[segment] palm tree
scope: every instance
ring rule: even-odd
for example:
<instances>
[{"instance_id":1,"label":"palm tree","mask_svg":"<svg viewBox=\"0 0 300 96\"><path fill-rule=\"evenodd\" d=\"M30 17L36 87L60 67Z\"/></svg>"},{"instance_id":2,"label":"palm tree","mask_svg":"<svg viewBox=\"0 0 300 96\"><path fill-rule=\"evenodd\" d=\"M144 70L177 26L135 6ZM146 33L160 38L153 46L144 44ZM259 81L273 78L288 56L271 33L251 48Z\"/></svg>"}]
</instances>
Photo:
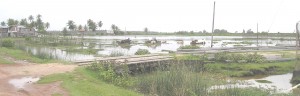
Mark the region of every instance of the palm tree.
<instances>
[{"instance_id":1,"label":"palm tree","mask_svg":"<svg viewBox=\"0 0 300 96\"><path fill-rule=\"evenodd\" d=\"M71 20L69 20L67 24L69 30L73 30L74 32L75 28L75 22Z\"/></svg>"},{"instance_id":2,"label":"palm tree","mask_svg":"<svg viewBox=\"0 0 300 96\"><path fill-rule=\"evenodd\" d=\"M100 27L101 28L103 24L102 21L99 21L98 23L99 29L100 31Z\"/></svg>"},{"instance_id":3,"label":"palm tree","mask_svg":"<svg viewBox=\"0 0 300 96\"><path fill-rule=\"evenodd\" d=\"M27 20L26 18L22 19L21 18L20 25L27 26L28 25Z\"/></svg>"},{"instance_id":4,"label":"palm tree","mask_svg":"<svg viewBox=\"0 0 300 96\"><path fill-rule=\"evenodd\" d=\"M3 20L1 23L1 26L6 26L6 24Z\"/></svg>"},{"instance_id":5,"label":"palm tree","mask_svg":"<svg viewBox=\"0 0 300 96\"><path fill-rule=\"evenodd\" d=\"M28 18L30 21L31 23L34 19L34 18L31 14Z\"/></svg>"}]
</instances>

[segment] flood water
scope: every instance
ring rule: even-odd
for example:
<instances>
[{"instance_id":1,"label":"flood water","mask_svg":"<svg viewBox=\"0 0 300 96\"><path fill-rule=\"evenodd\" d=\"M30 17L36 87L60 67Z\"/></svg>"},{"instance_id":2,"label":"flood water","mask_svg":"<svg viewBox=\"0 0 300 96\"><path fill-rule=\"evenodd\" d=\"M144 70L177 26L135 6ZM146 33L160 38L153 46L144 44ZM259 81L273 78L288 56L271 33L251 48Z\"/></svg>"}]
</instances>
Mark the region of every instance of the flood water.
<instances>
[{"instance_id":1,"label":"flood water","mask_svg":"<svg viewBox=\"0 0 300 96\"><path fill-rule=\"evenodd\" d=\"M219 85L211 87L211 89L218 89L235 88L243 88L252 87L268 89L275 91L277 93L288 93L292 91L291 88L293 87L291 83L290 82L292 78L293 73L286 73L288 74L276 75L271 75L266 77L260 78L251 79L245 80L239 80L237 81L238 83L233 84ZM272 82L270 83L262 83L255 81L257 80L266 80Z\"/></svg>"},{"instance_id":2,"label":"flood water","mask_svg":"<svg viewBox=\"0 0 300 96\"><path fill-rule=\"evenodd\" d=\"M67 52L62 49L58 48L42 47L30 46L26 46L22 49L35 55L44 54L49 55L53 58L70 61L77 60L90 59L94 59L95 55L100 56L107 56L111 54L112 52L117 51L122 53L125 55L134 55L135 52L139 49L147 49L149 52L154 53L169 53L166 51L176 51L180 46L189 45L192 40L201 40L206 42L206 44L204 45L196 45L202 47L200 48L210 47L211 43L210 36L85 36L84 39L85 39L84 44L84 46L78 48L80 48L85 49L90 47L90 45L95 45L90 48L95 49L99 49L98 53L93 55L80 54L75 52ZM250 40L247 39L243 40L244 36L214 36L214 48L229 47L241 46L250 47L257 47L256 43L257 41L252 39ZM259 46L274 46L282 44L287 44L291 45L295 44L295 41L285 40L272 39L268 38L270 39L263 39L259 40ZM159 45L154 45L148 46L143 43L147 40L152 40L150 39L155 38L160 41L164 41L167 43L163 43ZM134 42L134 43L129 46L120 46L116 44L116 41L118 41L129 38ZM244 42L249 42L247 43L242 43ZM80 38L82 37L78 37L76 38Z\"/></svg>"},{"instance_id":3,"label":"flood water","mask_svg":"<svg viewBox=\"0 0 300 96\"><path fill-rule=\"evenodd\" d=\"M9 80L9 84L13 85L15 88L20 89L24 89L27 84L31 84L38 81L40 78L36 77L32 77L28 76L30 77L24 77L16 79L13 79Z\"/></svg>"}]
</instances>

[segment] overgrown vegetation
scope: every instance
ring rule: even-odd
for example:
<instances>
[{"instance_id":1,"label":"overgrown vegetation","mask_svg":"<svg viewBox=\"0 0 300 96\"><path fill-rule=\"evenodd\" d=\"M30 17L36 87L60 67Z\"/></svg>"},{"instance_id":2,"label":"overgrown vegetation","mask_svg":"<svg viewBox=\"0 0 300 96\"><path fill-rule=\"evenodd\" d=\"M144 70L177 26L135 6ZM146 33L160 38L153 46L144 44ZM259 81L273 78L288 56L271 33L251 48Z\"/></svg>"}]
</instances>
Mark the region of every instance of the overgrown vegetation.
<instances>
[{"instance_id":1,"label":"overgrown vegetation","mask_svg":"<svg viewBox=\"0 0 300 96\"><path fill-rule=\"evenodd\" d=\"M258 75L267 75L278 74L282 74L287 73L293 71L294 67L295 61L290 61L286 62L279 62L261 63L243 63L245 64L238 63L229 63L225 64L221 63L214 63L206 64L205 66L205 70L209 72L216 73L220 73L226 75L226 76L237 77L253 76Z\"/></svg>"},{"instance_id":2,"label":"overgrown vegetation","mask_svg":"<svg viewBox=\"0 0 300 96\"><path fill-rule=\"evenodd\" d=\"M116 50L112 50L109 56L112 57L124 56L125 55L122 51Z\"/></svg>"},{"instance_id":3,"label":"overgrown vegetation","mask_svg":"<svg viewBox=\"0 0 300 96\"><path fill-rule=\"evenodd\" d=\"M112 85L113 84L108 84L101 79L98 78L99 74L98 73L85 68L77 68L74 72L68 73L64 73L49 75L41 78L41 80L37 82L42 84L46 83L50 83L53 82L62 81L61 86L67 90L69 92L70 96L142 96L142 95L133 91L116 86Z\"/></svg>"},{"instance_id":4,"label":"overgrown vegetation","mask_svg":"<svg viewBox=\"0 0 300 96\"><path fill-rule=\"evenodd\" d=\"M197 46L191 45L186 45L184 46L180 46L179 49L199 49L201 47Z\"/></svg>"},{"instance_id":5,"label":"overgrown vegetation","mask_svg":"<svg viewBox=\"0 0 300 96\"><path fill-rule=\"evenodd\" d=\"M252 54L246 54L234 53L222 52L220 53L216 53L214 57L214 60L218 62L231 63L261 63L266 62L265 57L263 57L263 56L256 53Z\"/></svg>"},{"instance_id":6,"label":"overgrown vegetation","mask_svg":"<svg viewBox=\"0 0 300 96\"><path fill-rule=\"evenodd\" d=\"M131 79L129 75L129 71L126 65L115 66L114 64L97 63L94 63L90 66L86 68L90 70L91 70L97 74L98 78L109 83L111 83L118 86L125 87L129 87L133 85L134 80Z\"/></svg>"},{"instance_id":7,"label":"overgrown vegetation","mask_svg":"<svg viewBox=\"0 0 300 96\"><path fill-rule=\"evenodd\" d=\"M143 55L150 54L150 52L146 49L138 49L136 53L135 51L135 55Z\"/></svg>"},{"instance_id":8,"label":"overgrown vegetation","mask_svg":"<svg viewBox=\"0 0 300 96\"><path fill-rule=\"evenodd\" d=\"M10 39L4 39L1 43L2 48L3 47L12 48L14 47L14 41Z\"/></svg>"},{"instance_id":9,"label":"overgrown vegetation","mask_svg":"<svg viewBox=\"0 0 300 96\"><path fill-rule=\"evenodd\" d=\"M271 81L265 80L255 80L256 82L263 83L273 83Z\"/></svg>"}]
</instances>

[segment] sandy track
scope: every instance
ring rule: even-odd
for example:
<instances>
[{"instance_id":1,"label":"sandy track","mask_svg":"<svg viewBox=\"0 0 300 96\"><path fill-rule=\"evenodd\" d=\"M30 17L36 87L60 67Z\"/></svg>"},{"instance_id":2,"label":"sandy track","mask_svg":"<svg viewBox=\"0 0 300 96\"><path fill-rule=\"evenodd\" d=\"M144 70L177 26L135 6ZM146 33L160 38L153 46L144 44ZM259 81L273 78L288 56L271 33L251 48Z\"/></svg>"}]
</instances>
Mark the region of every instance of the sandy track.
<instances>
[{"instance_id":1,"label":"sandy track","mask_svg":"<svg viewBox=\"0 0 300 96\"><path fill-rule=\"evenodd\" d=\"M65 90L60 87L60 82L58 82L47 84L27 84L24 89L19 89L8 83L10 79L16 79L21 78L26 76L39 77L56 73L60 73L69 72L75 69L76 65L68 65L53 63L49 64L20 64L6 65L0 64L0 96L52 96L50 95L57 93L65 95L63 96L68 96L68 94Z\"/></svg>"}]
</instances>

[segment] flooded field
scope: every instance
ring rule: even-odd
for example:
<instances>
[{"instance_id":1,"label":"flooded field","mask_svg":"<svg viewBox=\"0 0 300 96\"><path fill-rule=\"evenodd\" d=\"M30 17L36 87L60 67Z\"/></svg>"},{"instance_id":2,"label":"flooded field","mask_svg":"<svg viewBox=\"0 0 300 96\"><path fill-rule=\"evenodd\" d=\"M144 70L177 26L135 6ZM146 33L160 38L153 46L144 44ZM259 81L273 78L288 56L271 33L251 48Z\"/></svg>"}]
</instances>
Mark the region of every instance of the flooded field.
<instances>
[{"instance_id":1,"label":"flooded field","mask_svg":"<svg viewBox=\"0 0 300 96\"><path fill-rule=\"evenodd\" d=\"M206 43L204 44L195 45L204 48L210 48L211 44L210 36L86 36L82 38L84 38L83 45L78 46L76 49L90 49L97 50L96 54L81 54L77 52L71 52L65 51L69 48L54 48L43 46L25 46L22 42L18 44L21 45L22 49L35 55L49 55L48 57L64 60L69 60L67 61L75 60L92 59L96 56L109 56L113 52L120 52L126 55L133 55L139 49L146 49L152 53L167 53L171 51L175 52L181 46L190 45L191 40L200 40ZM240 46L247 47L257 47L257 40L248 38L253 38L255 37L232 36L215 36L213 48L225 48L242 47ZM267 39L262 39L258 40L259 46L294 46L295 42L287 38L283 40L276 38L269 38ZM128 38L134 42L129 45L118 45L116 42L121 40L128 39ZM160 41L164 42L160 44L148 45L144 41L153 39L154 38ZM82 37L73 37L79 39Z\"/></svg>"}]
</instances>

